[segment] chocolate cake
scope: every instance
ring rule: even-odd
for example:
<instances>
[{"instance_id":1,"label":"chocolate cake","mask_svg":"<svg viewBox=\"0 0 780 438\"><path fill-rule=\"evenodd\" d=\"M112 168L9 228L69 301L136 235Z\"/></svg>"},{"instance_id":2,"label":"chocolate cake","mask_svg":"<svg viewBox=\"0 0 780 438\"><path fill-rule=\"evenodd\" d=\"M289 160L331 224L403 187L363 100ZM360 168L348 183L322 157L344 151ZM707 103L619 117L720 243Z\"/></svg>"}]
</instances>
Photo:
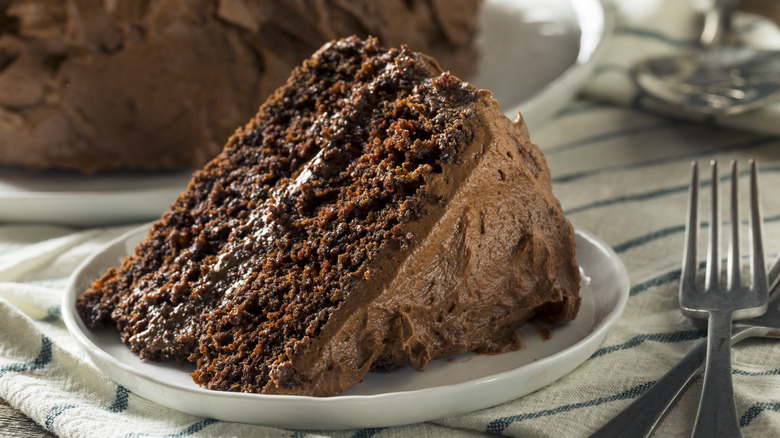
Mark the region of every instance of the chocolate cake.
<instances>
[{"instance_id":1,"label":"chocolate cake","mask_svg":"<svg viewBox=\"0 0 780 438\"><path fill-rule=\"evenodd\" d=\"M116 326L123 341L143 358L196 363L193 380L209 389L260 393L327 396L341 393L361 381L368 372L409 365L422 370L431 359L472 351L498 353L519 348L515 330L533 317L560 324L574 319L579 308L579 278L573 230L551 190L549 169L540 150L531 143L521 117L514 123L504 116L489 91L477 89L442 70L433 59L407 49L381 49L376 39L347 38L326 44L308 60L263 104L255 118L232 136L223 151L194 176L187 190L152 228L134 253L95 282L76 304L88 327Z\"/></svg>"},{"instance_id":2,"label":"chocolate cake","mask_svg":"<svg viewBox=\"0 0 780 438\"><path fill-rule=\"evenodd\" d=\"M403 44L437 57L447 69L458 75L470 75L476 62L475 33L479 0L318 0L284 1L262 0L144 0L122 1L80 0L0 0L0 164L36 169L64 168L89 174L117 169L148 170L201 167L219 152L233 131L255 114L259 105L288 78L291 70L329 40L354 35L379 37L383 44L396 47Z\"/></svg>"}]
</instances>

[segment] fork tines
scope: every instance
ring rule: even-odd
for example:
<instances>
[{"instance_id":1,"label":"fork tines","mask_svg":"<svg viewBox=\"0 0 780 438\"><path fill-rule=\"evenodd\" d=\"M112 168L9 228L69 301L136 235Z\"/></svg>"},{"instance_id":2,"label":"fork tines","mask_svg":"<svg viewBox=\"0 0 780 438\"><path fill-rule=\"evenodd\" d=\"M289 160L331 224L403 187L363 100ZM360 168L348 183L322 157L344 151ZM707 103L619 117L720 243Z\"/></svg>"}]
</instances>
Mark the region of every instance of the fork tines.
<instances>
[{"instance_id":1,"label":"fork tines","mask_svg":"<svg viewBox=\"0 0 780 438\"><path fill-rule=\"evenodd\" d=\"M727 284L725 289L719 287L721 269L720 248L719 176L717 161L711 161L711 189L712 193L704 286L701 300L695 299L696 294L681 294L681 307L692 316L707 317L708 310L718 310L720 300L716 300L707 292L719 290L723 292L743 292L735 294L727 293L722 294L726 301L740 301L745 303L745 308L735 307L734 319L748 318L764 312L760 309L752 309L751 300L747 294L766 301L768 290L765 267L762 234L762 223L758 191L757 172L757 164L751 159L750 164L750 219L749 224L751 248L750 255L751 281L749 289L742 284L740 264L740 223L738 182L739 176L736 162L731 161L730 228L729 251L727 261ZM697 257L697 243L700 224L698 211L699 205L699 167L697 162L692 163L688 221L686 228L686 234L681 283L681 291L697 289L696 285L698 268Z\"/></svg>"}]
</instances>

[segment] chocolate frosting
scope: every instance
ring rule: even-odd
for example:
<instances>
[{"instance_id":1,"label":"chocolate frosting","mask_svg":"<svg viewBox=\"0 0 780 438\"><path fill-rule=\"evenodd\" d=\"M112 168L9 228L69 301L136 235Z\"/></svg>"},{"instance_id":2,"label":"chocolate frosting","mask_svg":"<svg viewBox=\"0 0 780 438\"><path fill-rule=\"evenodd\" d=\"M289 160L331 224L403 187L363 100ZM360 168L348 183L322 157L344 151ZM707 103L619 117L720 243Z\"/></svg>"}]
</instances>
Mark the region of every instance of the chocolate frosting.
<instances>
[{"instance_id":1,"label":"chocolate frosting","mask_svg":"<svg viewBox=\"0 0 780 438\"><path fill-rule=\"evenodd\" d=\"M436 56L445 68L463 76L471 73L477 56L472 43L478 0L459 0L455 3L435 0L389 1L310 0L298 2L203 0L181 1L176 0L111 2L96 0L0 0L0 164L18 165L33 169L60 168L90 173L113 169L143 169L198 168L218 153L234 129L253 116L261 102L287 78L292 69L328 40L353 34L374 35L391 47L403 44Z\"/></svg>"},{"instance_id":2,"label":"chocolate frosting","mask_svg":"<svg viewBox=\"0 0 780 438\"><path fill-rule=\"evenodd\" d=\"M307 384L302 393L316 395L338 394L362 381L367 371L384 369L383 364L410 365L422 371L430 359L468 352L498 353L521 348L514 330L534 316L554 323L574 320L580 305L578 267L572 226L563 215L559 202L552 194L549 169L540 150L531 143L522 116L514 123L502 115L490 92L480 89L473 129L478 135L462 155L463 162L444 165L442 173L433 177L427 187L446 203L432 200L426 207L430 213L420 220L409 224L408 230L419 238L419 244L407 249L387 247L367 270L369 280L360 282L316 338L305 340L291 352L293 368ZM289 393L272 382L262 391L268 393Z\"/></svg>"}]
</instances>

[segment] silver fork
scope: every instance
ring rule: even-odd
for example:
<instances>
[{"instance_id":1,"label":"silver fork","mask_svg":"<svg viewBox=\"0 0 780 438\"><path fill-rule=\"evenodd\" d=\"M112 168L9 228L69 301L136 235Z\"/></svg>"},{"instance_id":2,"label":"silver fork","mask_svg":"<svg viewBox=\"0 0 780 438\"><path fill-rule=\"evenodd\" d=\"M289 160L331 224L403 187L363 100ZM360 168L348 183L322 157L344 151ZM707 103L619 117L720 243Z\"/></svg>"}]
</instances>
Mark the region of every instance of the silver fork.
<instances>
[{"instance_id":1,"label":"silver fork","mask_svg":"<svg viewBox=\"0 0 780 438\"><path fill-rule=\"evenodd\" d=\"M711 215L704 288L700 288L696 281L698 266L696 252L699 225L698 210L698 198L699 186L698 163L693 162L688 216L679 299L681 308L685 314L692 317L708 318L707 348L703 387L692 437L732 436L741 437L736 411L731 374L731 343L733 319L743 319L762 315L767 310L768 292L761 228L761 217L758 196L756 163L751 160L750 193L751 214L750 218L751 258L751 282L749 287L744 286L741 279L739 241L738 175L736 162L731 162L731 226L726 287L720 285L720 271L719 238L720 232L718 191L719 181L717 163L712 161L712 190Z\"/></svg>"},{"instance_id":2,"label":"silver fork","mask_svg":"<svg viewBox=\"0 0 780 438\"><path fill-rule=\"evenodd\" d=\"M689 385L701 374L706 354L706 341L699 343L682 359L643 394L622 411L593 434L590 438L650 437L661 421ZM767 312L759 317L741 321L735 324L732 339L732 345L744 339L758 337L780 338L780 291L775 290L771 298ZM768 274L770 291L774 290L780 282L780 256Z\"/></svg>"}]
</instances>

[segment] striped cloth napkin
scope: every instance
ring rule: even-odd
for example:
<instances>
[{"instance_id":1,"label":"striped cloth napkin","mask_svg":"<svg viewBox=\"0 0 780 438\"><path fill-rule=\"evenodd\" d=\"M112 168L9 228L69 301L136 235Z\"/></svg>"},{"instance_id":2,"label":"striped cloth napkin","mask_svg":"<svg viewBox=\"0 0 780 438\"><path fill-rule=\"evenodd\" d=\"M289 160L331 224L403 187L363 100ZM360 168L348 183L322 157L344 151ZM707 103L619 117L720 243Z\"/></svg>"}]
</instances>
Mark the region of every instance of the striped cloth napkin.
<instances>
[{"instance_id":1,"label":"striped cloth napkin","mask_svg":"<svg viewBox=\"0 0 780 438\"><path fill-rule=\"evenodd\" d=\"M743 166L749 157L760 162L767 255L778 254L780 247L780 140L767 125L753 131L737 130L657 116L634 108L605 102L632 102L638 100L602 92L610 82L630 92L622 58L610 55L634 44L641 49L640 35L652 35L619 11L616 36L594 82L587 89L597 100L579 100L557 115L554 121L532 132L532 139L543 148L553 173L554 190L575 227L588 231L613 247L627 267L631 280L630 298L623 316L599 350L579 367L555 383L519 399L473 413L408 426L327 432L283 430L196 417L159 406L113 383L93 366L69 335L60 316L60 300L69 275L89 254L136 225L82 230L42 225L0 225L0 396L53 434L64 437L193 437L254 436L283 437L437 437L499 435L522 437L586 437L645 391L705 335L700 324L681 315L677 301L690 160L738 160ZM759 339L740 342L733 353L737 410L745 436L774 436L780 428L780 345L775 340ZM696 382L662 424L657 436L673 437L690 435L701 386ZM665 38L648 37L647 47L692 40L693 32L688 35L670 34ZM630 2L639 6L653 2Z\"/></svg>"}]
</instances>

